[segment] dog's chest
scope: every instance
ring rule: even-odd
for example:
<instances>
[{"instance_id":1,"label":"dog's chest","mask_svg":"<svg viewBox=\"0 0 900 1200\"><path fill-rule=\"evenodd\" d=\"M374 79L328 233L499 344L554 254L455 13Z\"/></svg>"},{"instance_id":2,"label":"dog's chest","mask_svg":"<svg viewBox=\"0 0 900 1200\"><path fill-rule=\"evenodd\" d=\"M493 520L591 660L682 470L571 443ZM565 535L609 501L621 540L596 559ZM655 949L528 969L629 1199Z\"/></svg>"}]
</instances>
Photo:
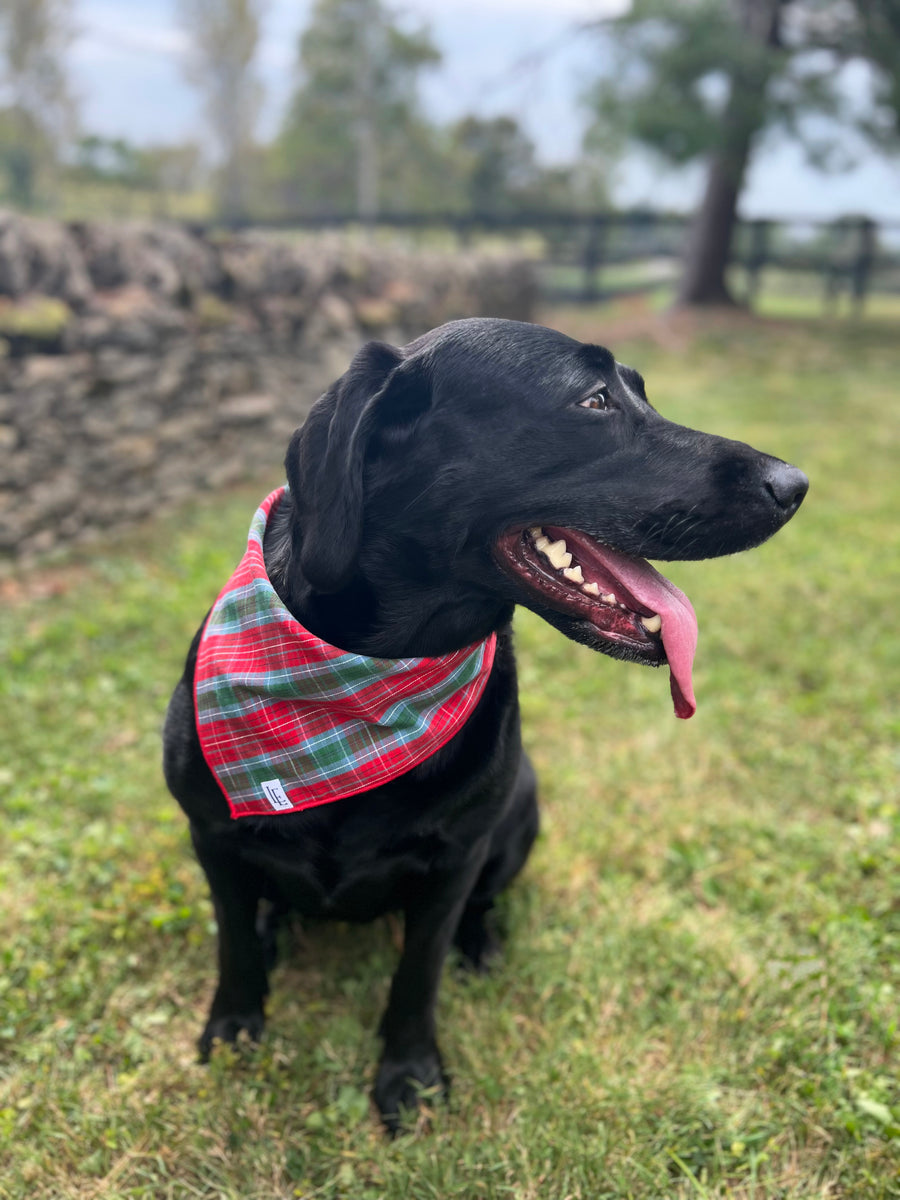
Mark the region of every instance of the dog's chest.
<instances>
[{"instance_id":1,"label":"dog's chest","mask_svg":"<svg viewBox=\"0 0 900 1200\"><path fill-rule=\"evenodd\" d=\"M454 874L463 869L480 840L490 835L503 816L519 760L519 739L514 735L515 711L506 707L499 738L494 720L484 721L493 737L487 753L476 720L463 736L467 747L448 747L434 760L371 794L351 798L300 815L288 838L241 829L241 855L263 873L273 894L299 913L317 918L364 920L408 906L427 879L438 873Z\"/></svg>"},{"instance_id":2,"label":"dog's chest","mask_svg":"<svg viewBox=\"0 0 900 1200\"><path fill-rule=\"evenodd\" d=\"M326 848L314 842L303 844L251 842L244 847L245 858L263 872L274 898L281 900L298 913L314 918L362 921L405 907L415 896L416 889L436 871L455 872L466 859L472 847L458 837L452 825L443 830L419 831L413 826L398 836L395 827L387 837L373 829L356 831Z\"/></svg>"}]
</instances>

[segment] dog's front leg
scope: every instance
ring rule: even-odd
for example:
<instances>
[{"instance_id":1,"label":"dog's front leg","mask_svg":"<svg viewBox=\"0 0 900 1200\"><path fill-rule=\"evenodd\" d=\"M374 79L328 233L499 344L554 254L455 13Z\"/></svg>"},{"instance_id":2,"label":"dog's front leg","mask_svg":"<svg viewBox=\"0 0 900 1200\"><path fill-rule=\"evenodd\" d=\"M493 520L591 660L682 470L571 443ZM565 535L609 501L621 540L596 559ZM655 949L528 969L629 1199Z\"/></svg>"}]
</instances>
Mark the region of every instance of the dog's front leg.
<instances>
[{"instance_id":1,"label":"dog's front leg","mask_svg":"<svg viewBox=\"0 0 900 1200\"><path fill-rule=\"evenodd\" d=\"M489 847L486 840L470 857L463 869L429 874L413 901L406 906L404 950L391 984L389 1001L380 1026L384 1047L373 1092L374 1100L389 1131L396 1134L404 1110L412 1111L417 1107L422 1089L436 1089L443 1094L449 1087L436 1041L435 1009L442 970L453 936L470 892L482 868Z\"/></svg>"},{"instance_id":2,"label":"dog's front leg","mask_svg":"<svg viewBox=\"0 0 900 1200\"><path fill-rule=\"evenodd\" d=\"M253 1041L258 1041L264 1029L264 1001L268 991L264 944L257 930L257 914L261 890L260 874L233 853L219 847L215 842L192 828L192 837L197 855L209 882L217 922L219 979L207 1022L198 1043L201 1061L208 1060L215 1040L234 1043L243 1030Z\"/></svg>"}]
</instances>

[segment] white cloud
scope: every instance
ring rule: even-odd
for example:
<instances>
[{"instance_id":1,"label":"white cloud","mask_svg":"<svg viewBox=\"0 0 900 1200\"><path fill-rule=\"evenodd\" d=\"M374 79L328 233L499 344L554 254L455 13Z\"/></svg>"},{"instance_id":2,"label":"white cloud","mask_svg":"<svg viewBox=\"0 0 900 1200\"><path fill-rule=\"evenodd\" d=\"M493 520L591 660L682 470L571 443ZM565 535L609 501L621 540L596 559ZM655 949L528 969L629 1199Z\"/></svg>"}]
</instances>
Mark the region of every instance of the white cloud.
<instances>
[{"instance_id":1,"label":"white cloud","mask_svg":"<svg viewBox=\"0 0 900 1200\"><path fill-rule=\"evenodd\" d=\"M168 5L162 6L157 3L120 4L104 0L83 0L79 13L78 36L73 50L78 57L121 55L160 55L166 57L178 57L184 54L188 45L187 35L175 23Z\"/></svg>"}]
</instances>

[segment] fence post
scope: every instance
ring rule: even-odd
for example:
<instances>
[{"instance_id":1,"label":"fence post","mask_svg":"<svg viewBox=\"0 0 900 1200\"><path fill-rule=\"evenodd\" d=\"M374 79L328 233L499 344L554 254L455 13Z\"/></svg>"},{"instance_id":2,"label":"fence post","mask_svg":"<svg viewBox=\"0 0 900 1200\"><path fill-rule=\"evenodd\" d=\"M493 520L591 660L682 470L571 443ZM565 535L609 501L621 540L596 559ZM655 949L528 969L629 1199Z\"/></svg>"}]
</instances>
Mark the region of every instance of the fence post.
<instances>
[{"instance_id":1,"label":"fence post","mask_svg":"<svg viewBox=\"0 0 900 1200\"><path fill-rule=\"evenodd\" d=\"M471 248L473 231L471 219L465 215L457 215L454 219L453 224L455 231L458 247L462 250L467 250Z\"/></svg>"},{"instance_id":2,"label":"fence post","mask_svg":"<svg viewBox=\"0 0 900 1200\"><path fill-rule=\"evenodd\" d=\"M750 244L746 261L746 302L749 309L754 309L760 288L761 280L761 272L768 259L768 249L769 235L771 222L765 219L755 219L750 224Z\"/></svg>"},{"instance_id":3,"label":"fence post","mask_svg":"<svg viewBox=\"0 0 900 1200\"><path fill-rule=\"evenodd\" d=\"M827 245L823 250L822 266L823 280L823 315L827 317L839 316L841 293L853 273L850 252L847 248L852 229L846 218L838 218L828 226L831 237L831 249Z\"/></svg>"},{"instance_id":4,"label":"fence post","mask_svg":"<svg viewBox=\"0 0 900 1200\"><path fill-rule=\"evenodd\" d=\"M854 314L858 317L862 316L870 278L875 259L877 226L870 218L860 218L857 227L857 253L851 268L851 280Z\"/></svg>"},{"instance_id":5,"label":"fence post","mask_svg":"<svg viewBox=\"0 0 900 1200\"><path fill-rule=\"evenodd\" d=\"M584 302L594 302L598 299L599 293L597 282L597 271L602 261L602 256L605 228L605 219L601 217L593 217L587 222L586 231L582 252L583 283L581 297Z\"/></svg>"}]
</instances>

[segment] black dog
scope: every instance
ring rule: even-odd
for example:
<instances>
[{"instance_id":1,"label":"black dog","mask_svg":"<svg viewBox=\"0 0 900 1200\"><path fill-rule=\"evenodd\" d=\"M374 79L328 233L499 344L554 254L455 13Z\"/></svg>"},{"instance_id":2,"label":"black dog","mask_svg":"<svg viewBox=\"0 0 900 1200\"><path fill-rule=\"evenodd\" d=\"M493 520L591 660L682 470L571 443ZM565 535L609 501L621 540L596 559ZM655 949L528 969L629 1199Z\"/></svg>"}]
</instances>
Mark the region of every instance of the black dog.
<instances>
[{"instance_id":1,"label":"black dog","mask_svg":"<svg viewBox=\"0 0 900 1200\"><path fill-rule=\"evenodd\" d=\"M200 746L194 687L200 630L169 708L164 738L166 782L190 818L193 843L211 889L219 930L219 983L199 1046L205 1058L215 1041L262 1034L269 958L265 928L257 924L261 899L315 918L364 921L396 909L405 915L405 943L381 1025L384 1046L373 1098L389 1128L395 1129L402 1109L416 1106L419 1089L446 1086L435 1030L435 1001L444 960L453 943L473 967L482 967L494 947L485 914L525 862L538 828L534 774L520 742L516 676L509 626L515 604L528 606L569 637L617 658L653 665L669 662L676 713L689 717L694 709L690 675L696 625L688 600L637 556L662 560L711 558L756 546L778 530L797 511L809 484L801 471L745 445L671 424L650 407L639 373L616 363L610 352L535 325L476 318L444 325L400 350L375 341L362 348L346 373L318 402L291 442L286 461L289 489L274 508L264 533L265 572L286 614L328 645L375 661L454 655L496 635L496 652L474 709L447 743L397 777L332 803L281 813L286 793L271 794L272 814L233 817Z\"/></svg>"}]
</instances>

